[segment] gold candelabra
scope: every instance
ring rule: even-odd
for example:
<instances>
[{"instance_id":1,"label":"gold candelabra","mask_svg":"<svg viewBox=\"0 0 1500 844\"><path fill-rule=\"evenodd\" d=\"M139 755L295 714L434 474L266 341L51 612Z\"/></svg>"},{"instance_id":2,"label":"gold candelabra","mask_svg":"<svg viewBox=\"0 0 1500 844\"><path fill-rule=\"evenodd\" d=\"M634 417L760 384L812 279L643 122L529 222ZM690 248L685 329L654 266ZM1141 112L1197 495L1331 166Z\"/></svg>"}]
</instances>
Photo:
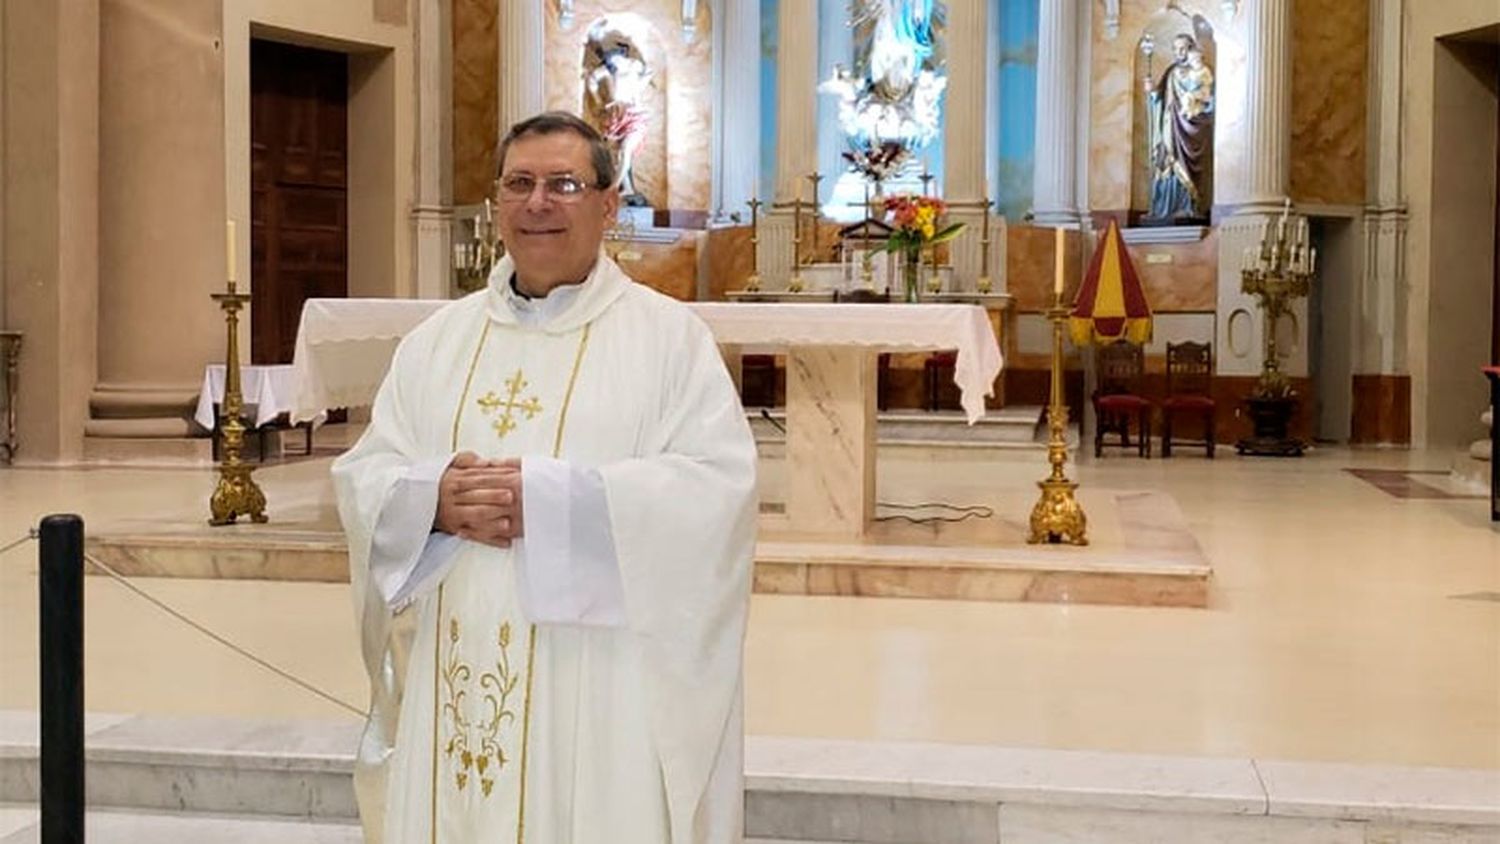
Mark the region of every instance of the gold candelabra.
<instances>
[{"instance_id":1,"label":"gold candelabra","mask_svg":"<svg viewBox=\"0 0 1500 844\"><path fill-rule=\"evenodd\" d=\"M484 201L482 214L475 217L472 236L468 241L454 244L454 271L459 289L465 292L473 292L484 285L494 264L499 258L501 247L493 220L491 202L487 197Z\"/></svg>"},{"instance_id":2,"label":"gold candelabra","mask_svg":"<svg viewBox=\"0 0 1500 844\"><path fill-rule=\"evenodd\" d=\"M211 526L233 525L239 516L247 516L255 523L266 523L266 497L252 477L253 467L241 460L245 428L241 419L243 409L237 332L240 312L251 297L237 291L234 270L233 230L231 224L227 292L211 294L225 313L227 338L225 381L221 415L222 446L216 487L210 498Z\"/></svg>"},{"instance_id":3,"label":"gold candelabra","mask_svg":"<svg viewBox=\"0 0 1500 844\"><path fill-rule=\"evenodd\" d=\"M744 286L745 290L753 292L760 290L761 281L758 270L759 219L758 214L759 208L764 204L753 196L747 203L751 211L750 266L750 275L746 278Z\"/></svg>"},{"instance_id":4,"label":"gold candelabra","mask_svg":"<svg viewBox=\"0 0 1500 844\"><path fill-rule=\"evenodd\" d=\"M815 261L819 251L819 244L820 236L819 227L820 211L819 186L824 177L819 172L815 171L805 177L811 184L812 194L811 207L813 211L812 242L811 250Z\"/></svg>"},{"instance_id":5,"label":"gold candelabra","mask_svg":"<svg viewBox=\"0 0 1500 844\"><path fill-rule=\"evenodd\" d=\"M1262 371L1255 392L1262 398L1285 398L1292 393L1290 385L1280 367L1280 354L1276 340L1277 327L1282 317L1289 313L1293 302L1308 295L1316 264L1316 249L1309 245L1306 217L1292 218L1288 200L1278 221L1266 220L1258 250L1246 249L1242 269L1242 293L1256 297L1263 314L1264 356Z\"/></svg>"},{"instance_id":6,"label":"gold candelabra","mask_svg":"<svg viewBox=\"0 0 1500 844\"><path fill-rule=\"evenodd\" d=\"M803 239L801 231L802 225L802 208L804 203L801 197L800 182L796 199L791 203L794 211L794 221L792 236L792 260L791 274L787 287L789 293L801 293L805 287L804 281L800 271L802 265L801 244Z\"/></svg>"},{"instance_id":7,"label":"gold candelabra","mask_svg":"<svg viewBox=\"0 0 1500 844\"><path fill-rule=\"evenodd\" d=\"M875 219L875 206L871 201L869 182L864 183L864 205L866 217L861 226L861 231L863 246L861 253L861 282L864 289L871 292L874 288L873 267L870 244L870 222Z\"/></svg>"}]
</instances>

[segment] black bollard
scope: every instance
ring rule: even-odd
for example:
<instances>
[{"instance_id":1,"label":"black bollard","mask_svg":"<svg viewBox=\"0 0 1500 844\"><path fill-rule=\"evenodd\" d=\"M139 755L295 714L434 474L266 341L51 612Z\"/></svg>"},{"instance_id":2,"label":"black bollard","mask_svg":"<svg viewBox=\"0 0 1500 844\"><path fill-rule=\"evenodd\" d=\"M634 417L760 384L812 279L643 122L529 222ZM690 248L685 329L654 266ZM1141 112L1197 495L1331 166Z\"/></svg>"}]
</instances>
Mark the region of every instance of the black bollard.
<instances>
[{"instance_id":1,"label":"black bollard","mask_svg":"<svg viewBox=\"0 0 1500 844\"><path fill-rule=\"evenodd\" d=\"M43 518L40 528L40 789L41 844L81 844L84 840L85 795L84 746L83 613L84 525L78 515L54 515Z\"/></svg>"}]
</instances>

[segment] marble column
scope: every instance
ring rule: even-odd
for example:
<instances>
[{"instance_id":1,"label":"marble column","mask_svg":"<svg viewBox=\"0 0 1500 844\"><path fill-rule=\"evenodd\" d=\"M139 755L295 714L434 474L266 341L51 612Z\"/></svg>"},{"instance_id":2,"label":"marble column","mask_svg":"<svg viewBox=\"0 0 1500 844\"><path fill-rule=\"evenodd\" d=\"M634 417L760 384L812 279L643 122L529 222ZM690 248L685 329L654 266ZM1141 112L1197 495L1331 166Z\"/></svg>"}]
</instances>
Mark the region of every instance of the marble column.
<instances>
[{"instance_id":1,"label":"marble column","mask_svg":"<svg viewBox=\"0 0 1500 844\"><path fill-rule=\"evenodd\" d=\"M5 3L3 41L0 46L4 67L0 106L4 111L4 157L0 159L0 181L4 186L4 264L7 328L25 332L19 365L20 395L17 405L19 442L15 463L32 465L74 461L82 457L89 398L98 365L100 110L100 0L59 0L47 3ZM208 287L199 289L206 306Z\"/></svg>"},{"instance_id":2,"label":"marble column","mask_svg":"<svg viewBox=\"0 0 1500 844\"><path fill-rule=\"evenodd\" d=\"M717 89L715 130L717 134L712 170L715 216L721 220L737 213L748 222L749 213L747 203L756 193L759 176L760 150L760 5L758 0L726 0L715 30L719 48L714 54Z\"/></svg>"},{"instance_id":3,"label":"marble column","mask_svg":"<svg viewBox=\"0 0 1500 844\"><path fill-rule=\"evenodd\" d=\"M1248 59L1246 124L1248 133L1245 201L1240 212L1279 211L1287 195L1290 177L1291 83L1290 27L1291 0L1247 0L1244 9Z\"/></svg>"},{"instance_id":4,"label":"marble column","mask_svg":"<svg viewBox=\"0 0 1500 844\"><path fill-rule=\"evenodd\" d=\"M800 534L832 538L853 539L861 537L875 515L876 403L877 386L876 356L864 347L845 346L841 347L792 347L787 356L787 420L786 465L792 468L787 477L786 513L790 528Z\"/></svg>"},{"instance_id":5,"label":"marble column","mask_svg":"<svg viewBox=\"0 0 1500 844\"><path fill-rule=\"evenodd\" d=\"M817 92L818 0L781 0L778 20L776 202L791 202L798 193L798 182L817 168ZM790 208L772 211L764 216L758 254L759 270L769 290L781 288L790 274L793 251L792 236L793 214ZM810 200L810 187L802 180L802 198Z\"/></svg>"},{"instance_id":6,"label":"marble column","mask_svg":"<svg viewBox=\"0 0 1500 844\"><path fill-rule=\"evenodd\" d=\"M1265 327L1255 299L1240 292L1242 257L1246 249L1258 247L1264 221L1281 213L1288 196L1290 180L1290 123L1291 73L1290 38L1291 0L1246 0L1242 7L1247 41L1247 98L1246 121L1248 135L1244 201L1218 229L1219 257L1215 364L1220 375L1253 376L1261 371ZM1306 299L1296 302L1281 328L1282 370L1292 377L1303 377L1308 373L1308 341Z\"/></svg>"},{"instance_id":7,"label":"marble column","mask_svg":"<svg viewBox=\"0 0 1500 844\"><path fill-rule=\"evenodd\" d=\"M498 131L501 137L514 124L544 110L544 64L545 6L543 0L502 0L499 5L497 30L499 42Z\"/></svg>"},{"instance_id":8,"label":"marble column","mask_svg":"<svg viewBox=\"0 0 1500 844\"><path fill-rule=\"evenodd\" d=\"M451 273L452 213L452 173L451 44L452 0L432 0L418 5L416 67L418 76L416 201L411 212L415 246L413 258L417 297L422 298L446 298L449 294Z\"/></svg>"},{"instance_id":9,"label":"marble column","mask_svg":"<svg viewBox=\"0 0 1500 844\"><path fill-rule=\"evenodd\" d=\"M1370 0L1369 79L1369 103L1367 111L1367 160L1363 276L1358 295L1354 366L1355 374L1392 374L1406 371L1406 285L1404 264L1407 212L1401 165L1401 132L1403 76L1404 0Z\"/></svg>"},{"instance_id":10,"label":"marble column","mask_svg":"<svg viewBox=\"0 0 1500 844\"><path fill-rule=\"evenodd\" d=\"M1033 211L1035 224L1047 226L1074 225L1080 217L1077 196L1077 105L1079 0L1040 0L1037 81L1037 103Z\"/></svg>"},{"instance_id":11,"label":"marble column","mask_svg":"<svg viewBox=\"0 0 1500 844\"><path fill-rule=\"evenodd\" d=\"M948 76L944 124L944 171L943 197L954 204L976 203L986 194L986 152L988 133L988 88L992 71L987 50L989 42L988 0L948 0L947 52ZM980 226L983 220L981 209L956 207L949 211L950 220L968 224L965 233L951 243L950 251L955 284L961 290L971 290L980 273ZM990 277L995 277L992 249ZM997 215L991 215L992 228Z\"/></svg>"}]
</instances>

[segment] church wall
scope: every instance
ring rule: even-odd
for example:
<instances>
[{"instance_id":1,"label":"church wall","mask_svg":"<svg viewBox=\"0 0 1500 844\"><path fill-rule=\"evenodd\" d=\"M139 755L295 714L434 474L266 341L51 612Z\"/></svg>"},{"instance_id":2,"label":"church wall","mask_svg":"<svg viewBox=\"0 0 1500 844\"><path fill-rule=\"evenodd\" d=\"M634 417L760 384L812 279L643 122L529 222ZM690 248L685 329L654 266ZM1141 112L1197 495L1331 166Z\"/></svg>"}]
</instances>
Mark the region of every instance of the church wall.
<instances>
[{"instance_id":1,"label":"church wall","mask_svg":"<svg viewBox=\"0 0 1500 844\"><path fill-rule=\"evenodd\" d=\"M7 3L0 59L3 63L4 157L0 162L0 179L5 185L3 286L7 326L25 332L20 364L21 392L17 406L20 447L16 463L72 462L82 456L82 436L89 392L95 379L98 275L98 200L99 0L59 0L53 3Z\"/></svg>"},{"instance_id":2,"label":"church wall","mask_svg":"<svg viewBox=\"0 0 1500 844\"><path fill-rule=\"evenodd\" d=\"M1111 39L1105 25L1101 3L1088 3L1092 18L1089 117L1088 208L1096 212L1123 214L1131 207L1132 144L1140 142L1135 124L1135 101L1143 96L1137 68L1138 42L1153 15L1163 8L1162 0L1120 0L1120 33ZM1244 167L1247 159L1245 114L1246 57L1244 15L1230 17L1217 0L1182 0L1178 5L1190 15L1202 15L1214 28L1217 55L1212 68L1216 78L1216 99L1214 203L1218 205L1234 204L1243 196ZM1160 53L1155 64L1159 72L1162 67Z\"/></svg>"},{"instance_id":3,"label":"church wall","mask_svg":"<svg viewBox=\"0 0 1500 844\"><path fill-rule=\"evenodd\" d=\"M496 152L498 141L498 0L453 0L452 14L453 30L452 113L453 129L454 203L460 205L479 203L487 196L494 178Z\"/></svg>"},{"instance_id":4,"label":"church wall","mask_svg":"<svg viewBox=\"0 0 1500 844\"><path fill-rule=\"evenodd\" d=\"M1456 186L1435 181L1434 162L1460 154L1474 142L1466 136L1440 135L1436 129L1436 76L1437 38L1500 23L1500 12L1491 0L1445 0L1441 3L1408 3L1402 113L1402 179L1407 195L1409 222L1405 268L1408 294L1407 325L1407 365L1411 375L1412 437L1415 445L1436 445L1451 437L1468 412L1467 397L1482 403L1486 385L1475 369L1484 361L1477 356L1467 361L1449 361L1445 345L1455 338L1447 328L1434 329L1433 287L1450 282L1439 275L1440 264L1462 267L1490 267L1493 260L1492 234L1467 241L1441 241L1434 235L1438 227L1463 221L1441 192ZM1455 381L1434 385L1435 371L1451 367ZM1473 298L1467 306L1479 311L1485 300ZM1489 132L1494 133L1494 112L1489 112ZM1450 389L1460 391L1461 396L1449 396ZM1438 380L1447 379L1447 373L1436 373ZM1438 249L1450 250L1438 259Z\"/></svg>"},{"instance_id":5,"label":"church wall","mask_svg":"<svg viewBox=\"0 0 1500 844\"><path fill-rule=\"evenodd\" d=\"M652 36L642 48L654 72L652 83L654 102L651 123L636 158L634 173L637 186L655 208L682 211L709 211L711 183L712 131L711 23L708 3L698 3L696 36L689 42L682 36L681 3L676 0L581 0L575 3L575 22L566 30L560 25L558 8L549 4L545 40L546 71L545 94L548 107L580 112L582 104L582 43L588 29L601 15L628 12L642 17L652 28Z\"/></svg>"},{"instance_id":6,"label":"church wall","mask_svg":"<svg viewBox=\"0 0 1500 844\"><path fill-rule=\"evenodd\" d=\"M1363 206L1365 199L1365 169L1369 0L1297 0L1292 7L1292 119L1290 155L1290 195L1298 203Z\"/></svg>"},{"instance_id":7,"label":"church wall","mask_svg":"<svg viewBox=\"0 0 1500 844\"><path fill-rule=\"evenodd\" d=\"M223 356L224 333L222 312L208 297L225 286L223 58L220 7L200 0L100 0L100 61L108 70L100 79L100 263L106 270L99 286L99 389L109 390L126 385L195 391L201 382L204 362ZM160 329L166 323L174 330L165 338Z\"/></svg>"}]
</instances>

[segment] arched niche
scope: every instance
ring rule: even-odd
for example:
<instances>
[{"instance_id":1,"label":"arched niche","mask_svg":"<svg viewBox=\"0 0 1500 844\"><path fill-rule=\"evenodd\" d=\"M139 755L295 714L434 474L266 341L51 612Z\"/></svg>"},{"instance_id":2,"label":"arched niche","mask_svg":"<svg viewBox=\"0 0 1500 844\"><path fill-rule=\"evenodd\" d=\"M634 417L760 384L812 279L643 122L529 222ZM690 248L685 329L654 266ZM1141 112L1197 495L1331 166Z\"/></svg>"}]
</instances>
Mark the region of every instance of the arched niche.
<instances>
[{"instance_id":1,"label":"arched niche","mask_svg":"<svg viewBox=\"0 0 1500 844\"><path fill-rule=\"evenodd\" d=\"M613 12L596 17L579 28L580 40L576 66L579 80L577 112L597 126L597 111L592 106L586 78L591 69L590 53L598 48L597 37L602 33L616 39L625 39L638 51L646 66L649 79L636 101L646 109L647 117L641 140L634 154L632 165L635 191L644 197L648 205L655 208L669 208L668 181L668 88L671 69L669 55L655 27L642 15L632 12Z\"/></svg>"},{"instance_id":2,"label":"arched niche","mask_svg":"<svg viewBox=\"0 0 1500 844\"><path fill-rule=\"evenodd\" d=\"M1213 24L1201 14L1190 14L1173 3L1151 16L1136 38L1131 87L1132 118L1130 219L1133 225L1145 219L1151 208L1153 177L1150 155L1151 129L1146 84L1157 85L1173 62L1173 42L1180 34L1191 37L1202 54L1205 62L1215 75L1215 108L1217 112L1218 45ZM1210 137L1207 151L1208 159L1200 189L1204 195L1203 206L1211 210L1214 201L1215 181L1214 139ZM1153 48L1149 55L1146 48L1149 43Z\"/></svg>"}]
</instances>

